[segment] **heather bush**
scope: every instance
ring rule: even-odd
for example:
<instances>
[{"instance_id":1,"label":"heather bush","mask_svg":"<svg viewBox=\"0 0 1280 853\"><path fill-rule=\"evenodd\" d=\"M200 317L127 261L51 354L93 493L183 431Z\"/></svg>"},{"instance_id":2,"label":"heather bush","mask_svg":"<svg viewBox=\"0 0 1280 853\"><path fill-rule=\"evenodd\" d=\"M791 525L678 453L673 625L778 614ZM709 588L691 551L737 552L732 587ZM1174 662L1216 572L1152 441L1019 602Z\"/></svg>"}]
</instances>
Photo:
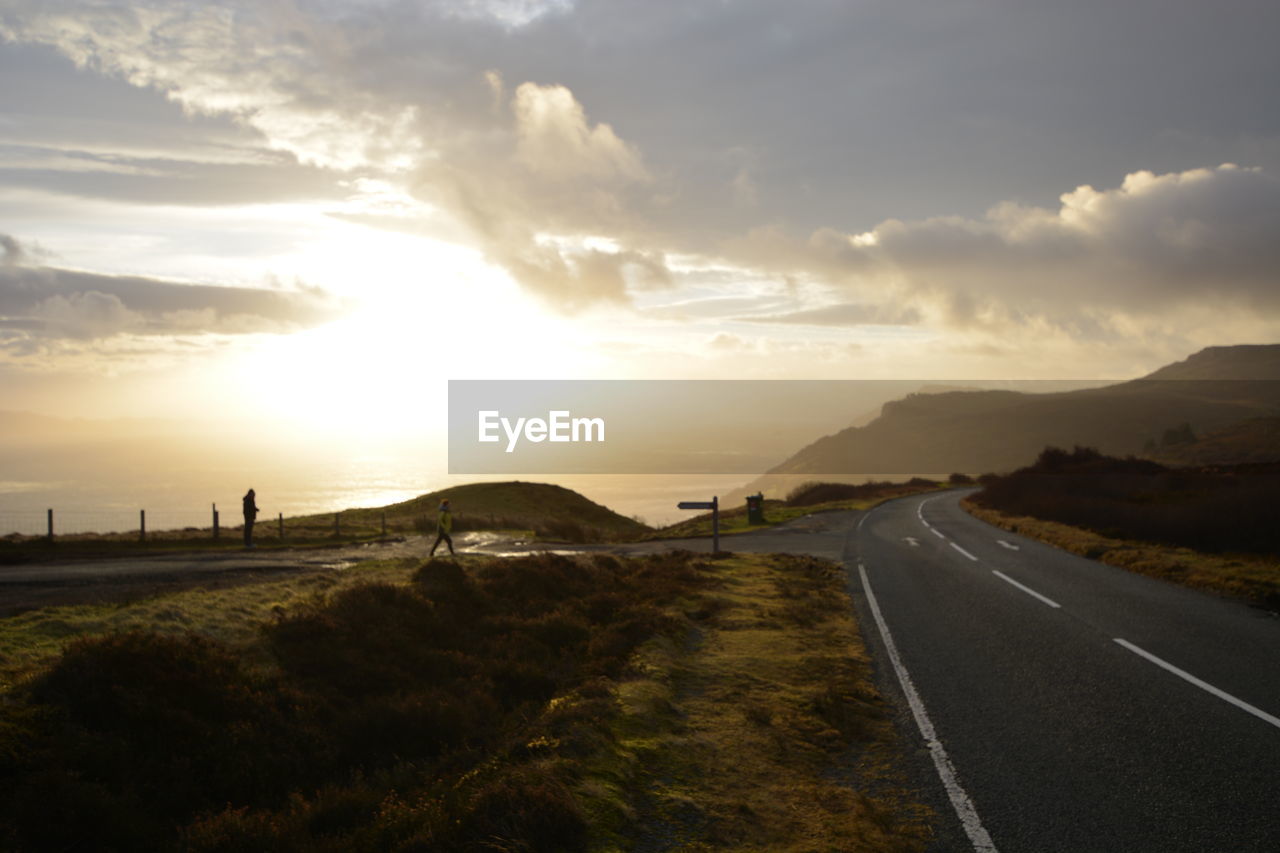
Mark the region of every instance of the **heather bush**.
<instances>
[{"instance_id":1,"label":"heather bush","mask_svg":"<svg viewBox=\"0 0 1280 853\"><path fill-rule=\"evenodd\" d=\"M1093 449L1077 447L1070 451L1047 447L1033 465L1001 477L983 477L983 490L973 498L981 505L1009 513L1037 517L1088 529L1107 536L1181 546L1212 552L1276 553L1280 547L1280 465L1275 463L1174 469L1145 459L1108 457Z\"/></svg>"},{"instance_id":2,"label":"heather bush","mask_svg":"<svg viewBox=\"0 0 1280 853\"><path fill-rule=\"evenodd\" d=\"M619 674L635 647L665 625L662 609L699 583L688 553L624 560L608 556L578 559L544 554L482 563L468 571L452 560L428 560L405 586L374 584L352 587L265 625L250 668L245 654L206 639L134 633L83 640L0 709L0 777L13 794L0 803L0 848L8 850L493 850L577 850L585 843L586 824L568 785L565 756L585 755L612 737L601 721L614 711L607 678ZM550 762L536 743L562 743L561 757Z\"/></svg>"}]
</instances>

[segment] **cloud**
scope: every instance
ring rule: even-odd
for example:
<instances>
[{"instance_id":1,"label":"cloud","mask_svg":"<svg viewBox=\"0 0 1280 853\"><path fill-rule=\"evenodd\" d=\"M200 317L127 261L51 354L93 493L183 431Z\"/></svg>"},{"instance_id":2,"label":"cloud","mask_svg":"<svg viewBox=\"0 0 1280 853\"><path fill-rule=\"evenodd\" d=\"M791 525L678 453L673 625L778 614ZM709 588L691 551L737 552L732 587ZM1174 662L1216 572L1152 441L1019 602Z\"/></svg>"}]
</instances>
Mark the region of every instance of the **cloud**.
<instances>
[{"instance_id":1,"label":"cloud","mask_svg":"<svg viewBox=\"0 0 1280 853\"><path fill-rule=\"evenodd\" d=\"M559 178L584 177L606 181L617 180L642 180L648 177L637 152L618 137L608 124L589 125L583 108L566 86L542 86L527 82L517 88L513 101L517 138L517 156L520 162L536 174Z\"/></svg>"},{"instance_id":2,"label":"cloud","mask_svg":"<svg viewBox=\"0 0 1280 853\"><path fill-rule=\"evenodd\" d=\"M708 345L712 350L727 351L736 351L741 350L749 346L748 342L739 336L730 333L720 332L715 335L708 341Z\"/></svg>"},{"instance_id":3,"label":"cloud","mask_svg":"<svg viewBox=\"0 0 1280 853\"><path fill-rule=\"evenodd\" d=\"M908 306L900 307L887 304L877 305L862 303L841 303L782 314L744 316L736 319L746 322L839 327L852 327L868 325L915 325L921 321L921 315L915 308Z\"/></svg>"},{"instance_id":4,"label":"cloud","mask_svg":"<svg viewBox=\"0 0 1280 853\"><path fill-rule=\"evenodd\" d=\"M802 306L769 322L841 325L883 316L960 329L1031 328L1040 322L1088 335L1118 334L1117 310L1171 319L1185 306L1223 300L1276 317L1274 215L1280 147L1252 146L1265 170L1185 169L1252 140L1280 139L1280 119L1265 99L1280 78L1272 40L1280 10L1243 0L1212 8L1187 0L1158 4L956 4L920 16L909 4L812 2L705 4L480 0L422 3L202 3L12 0L0 16L0 35L27 44L51 45L86 69L162 93L194 117L226 117L261 137L261 145L327 172L392 179L455 219L474 245L546 302L570 310L631 301L639 288L680 285L668 261L680 255L719 259L751 276L761 270L844 286L847 308ZM146 177L97 174L59 178L90 193L124 193L119 185ZM1086 181L1107 187L1129 171L1118 188L1059 192ZM220 177L212 171L198 185L211 194ZM1149 38L1152 15L1162 20L1161 39ZM613 242L607 251L589 243L602 235Z\"/></svg>"},{"instance_id":5,"label":"cloud","mask_svg":"<svg viewBox=\"0 0 1280 853\"><path fill-rule=\"evenodd\" d=\"M6 267L15 266L21 263L25 260L26 253L24 247L14 238L10 235L6 234L0 234L0 247L3 251L3 255L0 259L0 264Z\"/></svg>"},{"instance_id":6,"label":"cloud","mask_svg":"<svg viewBox=\"0 0 1280 853\"><path fill-rule=\"evenodd\" d=\"M840 282L869 301L750 320L831 324L922 319L954 328L984 328L994 332L1046 323L1073 331L1082 339L1115 336L1127 321L1125 315L1156 321L1184 315L1187 309L1214 309L1210 324L1242 310L1280 321L1280 291L1275 284L1280 265L1280 180L1262 170L1225 166L1158 175L1144 171L1129 174L1119 187L1101 190L1084 185L1062 195L1057 209L1003 203L978 218L950 216L913 221L887 220L866 232L845 235L826 228L799 242L778 231L759 232L729 248L745 262L805 271ZM899 317L895 305L907 305Z\"/></svg>"},{"instance_id":7,"label":"cloud","mask_svg":"<svg viewBox=\"0 0 1280 853\"><path fill-rule=\"evenodd\" d=\"M152 336L202 334L283 333L321 324L337 318L345 307L318 288L276 290L187 284L136 276L112 276L24 263L29 254L22 243L11 236L0 234L4 255L0 270L0 327L22 334L10 335L9 348L16 346L15 338L98 340L127 334Z\"/></svg>"},{"instance_id":8,"label":"cloud","mask_svg":"<svg viewBox=\"0 0 1280 853\"><path fill-rule=\"evenodd\" d=\"M143 324L143 316L128 309L118 296L91 290L72 293L68 295L56 294L43 299L29 309L28 318L39 322L42 334L49 336L92 339L108 337L140 329Z\"/></svg>"},{"instance_id":9,"label":"cloud","mask_svg":"<svg viewBox=\"0 0 1280 853\"><path fill-rule=\"evenodd\" d=\"M405 176L421 199L442 207L467 227L486 256L551 304L570 310L628 301L630 288L658 286L670 280L661 248L625 235L634 229L637 188L651 181L639 150L606 122L593 121L568 85L521 81L504 105L502 73L475 60L513 37L512 26L528 32L571 10L560 3L494 2L412 9L377 4L351 9L340 22L319 9L280 2L239 7L157 3L92 5L52 0L0 17L0 35L20 42L52 45L80 65L165 94L194 116L225 115L261 134L265 144L311 166L359 175ZM13 170L1 176L8 184L48 186L60 191L141 201L174 199L185 182L185 197L201 203L242 200L262 178L249 168L154 162L135 161L160 173L147 178L108 171ZM309 189L307 172L282 170L273 163L258 170L276 180L282 198ZM546 235L581 239L604 228L617 238L617 251L607 252L543 240ZM393 45L408 33L427 36L408 52Z\"/></svg>"}]
</instances>

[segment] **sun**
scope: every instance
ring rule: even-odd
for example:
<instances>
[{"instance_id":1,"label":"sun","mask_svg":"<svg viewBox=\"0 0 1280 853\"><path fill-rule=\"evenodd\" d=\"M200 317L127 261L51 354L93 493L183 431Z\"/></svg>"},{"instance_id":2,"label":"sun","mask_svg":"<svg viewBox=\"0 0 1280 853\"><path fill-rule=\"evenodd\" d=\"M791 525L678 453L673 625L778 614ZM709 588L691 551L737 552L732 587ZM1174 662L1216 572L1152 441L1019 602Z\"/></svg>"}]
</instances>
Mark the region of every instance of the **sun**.
<instances>
[{"instance_id":1,"label":"sun","mask_svg":"<svg viewBox=\"0 0 1280 853\"><path fill-rule=\"evenodd\" d=\"M306 266L330 264L328 276L344 276L334 290L349 297L356 307L345 317L322 327L263 339L243 356L239 369L246 407L257 417L280 421L314 436L377 438L409 434L443 436L447 423L447 380L455 379L573 378L581 373L584 338L574 321L546 309L507 276L475 255L432 246L429 241L392 239L376 234L361 244L348 239L339 257L328 247L318 248ZM356 261L372 253L380 259L376 269ZM358 270L364 285L352 282Z\"/></svg>"}]
</instances>

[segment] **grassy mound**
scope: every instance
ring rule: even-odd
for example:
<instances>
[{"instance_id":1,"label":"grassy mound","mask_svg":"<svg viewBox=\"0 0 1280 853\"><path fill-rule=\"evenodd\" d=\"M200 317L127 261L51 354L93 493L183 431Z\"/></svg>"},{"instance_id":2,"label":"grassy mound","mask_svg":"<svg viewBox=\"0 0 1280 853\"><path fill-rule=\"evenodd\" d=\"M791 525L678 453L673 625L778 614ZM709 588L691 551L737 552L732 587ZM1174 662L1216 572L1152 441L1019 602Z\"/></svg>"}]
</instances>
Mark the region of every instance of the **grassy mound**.
<instances>
[{"instance_id":1,"label":"grassy mound","mask_svg":"<svg viewBox=\"0 0 1280 853\"><path fill-rule=\"evenodd\" d=\"M645 525L590 500L577 492L558 485L515 481L465 484L429 493L410 500L381 508L348 510L340 514L342 524L371 529L380 523L384 512L389 528L399 530L410 528L424 532L433 531L440 500L451 500L455 531L494 529L532 530L541 539L572 542L601 542L633 540L649 530ZM322 523L332 524L332 516L319 516Z\"/></svg>"}]
</instances>

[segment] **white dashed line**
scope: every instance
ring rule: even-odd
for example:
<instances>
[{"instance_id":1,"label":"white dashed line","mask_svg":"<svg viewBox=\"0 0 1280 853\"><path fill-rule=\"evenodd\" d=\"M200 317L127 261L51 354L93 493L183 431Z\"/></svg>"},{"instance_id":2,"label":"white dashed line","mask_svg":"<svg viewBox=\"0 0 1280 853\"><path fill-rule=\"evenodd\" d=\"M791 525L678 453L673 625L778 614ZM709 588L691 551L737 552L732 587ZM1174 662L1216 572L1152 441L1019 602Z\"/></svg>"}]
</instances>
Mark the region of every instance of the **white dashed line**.
<instances>
[{"instance_id":1,"label":"white dashed line","mask_svg":"<svg viewBox=\"0 0 1280 853\"><path fill-rule=\"evenodd\" d=\"M1004 540L997 540L998 544L1005 548L1009 550L1017 551L1020 550L1019 546L1010 543Z\"/></svg>"},{"instance_id":2,"label":"white dashed line","mask_svg":"<svg viewBox=\"0 0 1280 853\"><path fill-rule=\"evenodd\" d=\"M925 741L945 789L964 830L977 853L996 853L996 848L981 821L972 801L959 782L955 768L938 737L921 699L901 659L869 583L864 565L860 562L858 566L863 588L889 657L921 734Z\"/></svg>"},{"instance_id":3,"label":"white dashed line","mask_svg":"<svg viewBox=\"0 0 1280 853\"><path fill-rule=\"evenodd\" d=\"M993 570L993 574L1026 593L1038 599L1052 608L1061 608L1060 604L1028 587L997 570Z\"/></svg>"},{"instance_id":4,"label":"white dashed line","mask_svg":"<svg viewBox=\"0 0 1280 853\"><path fill-rule=\"evenodd\" d=\"M926 525L931 532L940 538L946 539L945 535L940 532L936 528Z\"/></svg>"},{"instance_id":5,"label":"white dashed line","mask_svg":"<svg viewBox=\"0 0 1280 853\"><path fill-rule=\"evenodd\" d=\"M978 558L957 544L953 542L949 543L951 547L972 561L978 561Z\"/></svg>"},{"instance_id":6,"label":"white dashed line","mask_svg":"<svg viewBox=\"0 0 1280 853\"><path fill-rule=\"evenodd\" d=\"M1186 672L1156 656L1121 638L1114 638L1114 642L1196 686L1280 729L1280 719L1259 709L1252 705Z\"/></svg>"}]
</instances>

